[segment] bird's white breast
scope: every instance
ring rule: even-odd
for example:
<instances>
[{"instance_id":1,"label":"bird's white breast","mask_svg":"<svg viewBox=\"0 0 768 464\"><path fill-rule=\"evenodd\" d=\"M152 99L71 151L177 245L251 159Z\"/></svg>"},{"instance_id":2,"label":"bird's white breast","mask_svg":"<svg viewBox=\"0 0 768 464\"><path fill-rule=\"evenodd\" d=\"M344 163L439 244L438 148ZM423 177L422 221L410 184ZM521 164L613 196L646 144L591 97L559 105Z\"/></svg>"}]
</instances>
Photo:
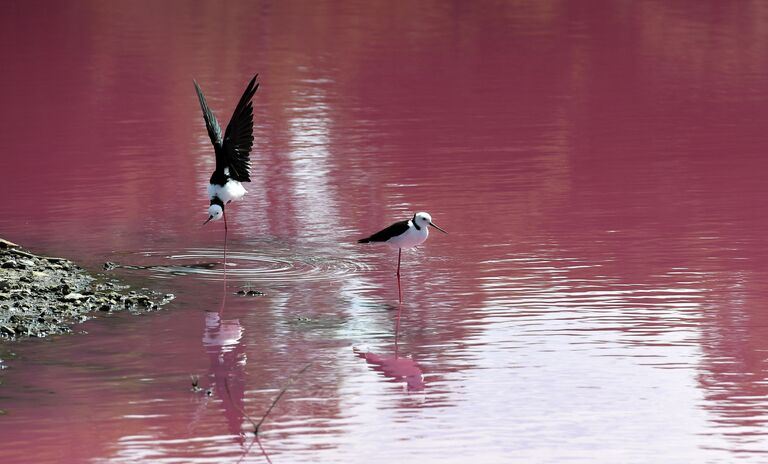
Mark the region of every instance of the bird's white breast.
<instances>
[{"instance_id":1,"label":"bird's white breast","mask_svg":"<svg viewBox=\"0 0 768 464\"><path fill-rule=\"evenodd\" d=\"M402 234L394 237L385 242L388 245L394 248L410 248L421 244L427 239L429 232L425 226L418 230L413 226L412 222L409 222L409 229Z\"/></svg>"},{"instance_id":2,"label":"bird's white breast","mask_svg":"<svg viewBox=\"0 0 768 464\"><path fill-rule=\"evenodd\" d=\"M224 204L230 203L228 202L238 200L244 196L247 191L240 182L231 179L223 186L212 184L208 184L208 195L210 200L217 196Z\"/></svg>"}]
</instances>

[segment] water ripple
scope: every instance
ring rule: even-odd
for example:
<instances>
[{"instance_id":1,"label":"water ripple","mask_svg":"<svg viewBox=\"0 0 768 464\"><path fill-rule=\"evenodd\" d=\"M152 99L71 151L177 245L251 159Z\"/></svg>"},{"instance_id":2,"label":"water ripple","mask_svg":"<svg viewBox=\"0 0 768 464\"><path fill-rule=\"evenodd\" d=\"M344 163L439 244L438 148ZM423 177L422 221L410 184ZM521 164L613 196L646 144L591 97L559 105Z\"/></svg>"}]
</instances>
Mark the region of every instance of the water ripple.
<instances>
[{"instance_id":1,"label":"water ripple","mask_svg":"<svg viewBox=\"0 0 768 464\"><path fill-rule=\"evenodd\" d=\"M271 255L261 253L236 251L226 253L226 278L250 282L288 283L322 281L342 278L371 269L368 265L345 257L321 255L310 256L282 249ZM158 278L171 278L177 276L191 275L214 281L224 280L224 257L221 249L205 248L195 248L186 250L166 251L148 251L142 253L141 264L109 263L115 268L150 271L151 276Z\"/></svg>"}]
</instances>

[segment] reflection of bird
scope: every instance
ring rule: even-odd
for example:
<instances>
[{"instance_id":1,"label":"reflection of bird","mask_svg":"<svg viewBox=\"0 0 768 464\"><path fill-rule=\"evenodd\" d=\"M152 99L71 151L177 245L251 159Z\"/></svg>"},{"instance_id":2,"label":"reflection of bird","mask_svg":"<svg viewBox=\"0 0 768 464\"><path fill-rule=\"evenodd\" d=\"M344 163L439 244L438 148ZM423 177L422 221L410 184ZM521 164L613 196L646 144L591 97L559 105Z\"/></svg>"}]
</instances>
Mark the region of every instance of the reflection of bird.
<instances>
[{"instance_id":1,"label":"reflection of bird","mask_svg":"<svg viewBox=\"0 0 768 464\"><path fill-rule=\"evenodd\" d=\"M253 143L253 112L252 99L259 85L255 83L257 74L249 83L238 103L223 135L217 120L213 113L209 108L200 87L194 82L209 136L214 147L216 164L207 189L210 201L209 216L205 222L220 220L223 216L225 223L225 243L227 226L224 209L227 204L243 197L246 191L240 182L250 182L250 153Z\"/></svg>"},{"instance_id":2,"label":"reflection of bird","mask_svg":"<svg viewBox=\"0 0 768 464\"><path fill-rule=\"evenodd\" d=\"M245 376L247 357L243 343L241 342L244 332L238 319L224 320L220 312L205 312L205 326L202 339L204 348L210 358L209 377L212 381L214 387L212 392L221 399L224 414L228 424L230 433L242 444L243 438L241 432L244 415L243 410L244 406Z\"/></svg>"},{"instance_id":3,"label":"reflection of bird","mask_svg":"<svg viewBox=\"0 0 768 464\"><path fill-rule=\"evenodd\" d=\"M400 381L405 381L408 391L416 391L423 390L425 387L422 370L414 360L406 357L398 357L396 352L394 356L383 356L370 352L366 352L355 350L355 353L362 358L376 370L380 371L385 376Z\"/></svg>"},{"instance_id":4,"label":"reflection of bird","mask_svg":"<svg viewBox=\"0 0 768 464\"><path fill-rule=\"evenodd\" d=\"M424 390L425 386L422 370L413 359L399 356L398 343L400 331L400 321L402 309L402 303L398 308L395 329L394 354L391 356L382 356L361 348L353 347L353 351L362 358L376 370L382 372L385 376L399 381L404 380L407 386L408 391Z\"/></svg>"},{"instance_id":5,"label":"reflection of bird","mask_svg":"<svg viewBox=\"0 0 768 464\"><path fill-rule=\"evenodd\" d=\"M433 223L430 214L423 212L415 213L411 219L397 222L378 232L366 238L358 240L359 243L380 242L385 243L391 247L399 249L398 260L397 276L400 277L400 269L401 253L403 248L412 248L424 242L429 235L428 226L431 226L446 234L447 232Z\"/></svg>"}]
</instances>

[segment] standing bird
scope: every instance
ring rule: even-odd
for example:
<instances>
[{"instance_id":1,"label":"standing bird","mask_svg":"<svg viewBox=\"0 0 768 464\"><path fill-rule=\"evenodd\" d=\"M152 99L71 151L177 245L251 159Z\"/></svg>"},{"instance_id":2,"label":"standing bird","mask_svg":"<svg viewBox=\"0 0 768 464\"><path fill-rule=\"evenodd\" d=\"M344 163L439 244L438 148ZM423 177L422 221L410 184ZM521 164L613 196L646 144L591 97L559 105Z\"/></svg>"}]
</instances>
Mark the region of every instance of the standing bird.
<instances>
[{"instance_id":1,"label":"standing bird","mask_svg":"<svg viewBox=\"0 0 768 464\"><path fill-rule=\"evenodd\" d=\"M397 222L374 234L366 238L358 240L358 243L381 242L385 243L391 247L399 249L397 275L399 279L400 273L401 254L403 248L411 248L421 244L426 240L429 234L428 226L433 227L442 232L447 234L447 232L433 223L430 214L425 212L418 212L410 219Z\"/></svg>"},{"instance_id":2,"label":"standing bird","mask_svg":"<svg viewBox=\"0 0 768 464\"><path fill-rule=\"evenodd\" d=\"M208 211L209 217L203 224L224 218L225 234L225 255L227 227L225 211L226 205L243 197L246 191L240 182L250 182L250 153L253 143L253 112L252 99L259 85L255 83L258 73L249 83L238 103L223 136L218 121L208 106L204 96L197 82L193 80L202 110L208 133L215 150L216 165L207 188L210 204Z\"/></svg>"}]
</instances>

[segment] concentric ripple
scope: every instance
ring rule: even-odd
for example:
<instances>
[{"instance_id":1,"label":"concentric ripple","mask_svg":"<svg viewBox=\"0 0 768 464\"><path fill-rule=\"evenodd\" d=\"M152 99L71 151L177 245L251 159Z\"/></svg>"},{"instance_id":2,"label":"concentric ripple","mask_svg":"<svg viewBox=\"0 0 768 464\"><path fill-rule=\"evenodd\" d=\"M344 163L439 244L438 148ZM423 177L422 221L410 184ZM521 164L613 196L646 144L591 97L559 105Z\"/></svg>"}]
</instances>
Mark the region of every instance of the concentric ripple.
<instances>
[{"instance_id":1,"label":"concentric ripple","mask_svg":"<svg viewBox=\"0 0 768 464\"><path fill-rule=\"evenodd\" d=\"M268 255L252 252L228 251L226 258L226 278L250 282L286 283L302 281L307 282L342 278L371 268L366 265L350 258L327 255L304 255L285 249L269 250L275 254ZM141 265L134 264L110 263L117 268L149 271L152 276L159 278L171 278L175 276L192 275L201 277L207 280L222 280L224 276L224 256L221 249L203 248L172 251L144 251Z\"/></svg>"}]
</instances>

